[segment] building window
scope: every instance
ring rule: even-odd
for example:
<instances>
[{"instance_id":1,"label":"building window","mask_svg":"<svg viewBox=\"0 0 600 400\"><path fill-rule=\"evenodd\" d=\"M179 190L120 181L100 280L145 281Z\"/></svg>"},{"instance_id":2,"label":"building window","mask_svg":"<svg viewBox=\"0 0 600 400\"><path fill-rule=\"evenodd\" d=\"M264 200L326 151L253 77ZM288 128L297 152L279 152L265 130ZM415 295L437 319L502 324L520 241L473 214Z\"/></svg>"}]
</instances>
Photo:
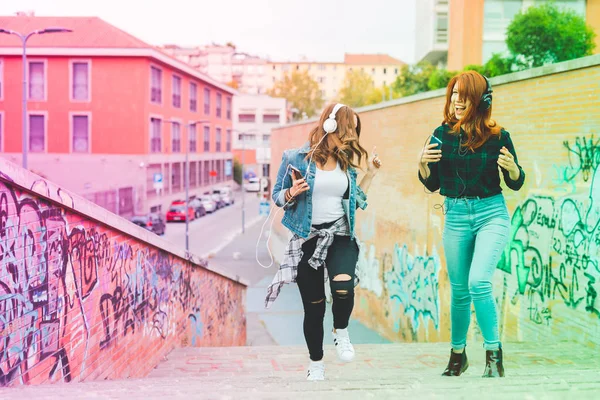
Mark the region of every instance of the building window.
<instances>
[{"instance_id":1,"label":"building window","mask_svg":"<svg viewBox=\"0 0 600 400\"><path fill-rule=\"evenodd\" d=\"M231 120L232 118L232 99L231 97L227 97L226 102L226 118L227 120Z\"/></svg>"},{"instance_id":2,"label":"building window","mask_svg":"<svg viewBox=\"0 0 600 400\"><path fill-rule=\"evenodd\" d=\"M204 129L204 151L206 152L210 151L210 128L209 126L205 126Z\"/></svg>"},{"instance_id":3,"label":"building window","mask_svg":"<svg viewBox=\"0 0 600 400\"><path fill-rule=\"evenodd\" d=\"M181 135L180 124L177 122L173 122L172 124L171 122L172 130L171 128L172 138L172 151L173 153L177 152L181 152Z\"/></svg>"},{"instance_id":4,"label":"building window","mask_svg":"<svg viewBox=\"0 0 600 400\"><path fill-rule=\"evenodd\" d=\"M197 111L197 86L194 82L190 82L190 111L195 112Z\"/></svg>"},{"instance_id":5,"label":"building window","mask_svg":"<svg viewBox=\"0 0 600 400\"><path fill-rule=\"evenodd\" d=\"M318 77L318 83L325 83L325 77Z\"/></svg>"},{"instance_id":6,"label":"building window","mask_svg":"<svg viewBox=\"0 0 600 400\"><path fill-rule=\"evenodd\" d=\"M0 100L3 99L3 82L4 74L3 61L4 60L0 59Z\"/></svg>"},{"instance_id":7,"label":"building window","mask_svg":"<svg viewBox=\"0 0 600 400\"><path fill-rule=\"evenodd\" d=\"M394 74L397 75L398 73L398 68L395 68L394 70Z\"/></svg>"},{"instance_id":8,"label":"building window","mask_svg":"<svg viewBox=\"0 0 600 400\"><path fill-rule=\"evenodd\" d=\"M191 162L189 165L189 183L190 187L196 187L197 185L197 162Z\"/></svg>"},{"instance_id":9,"label":"building window","mask_svg":"<svg viewBox=\"0 0 600 400\"><path fill-rule=\"evenodd\" d=\"M150 121L151 150L151 153L161 153L161 136L162 120L158 118L151 118Z\"/></svg>"},{"instance_id":10,"label":"building window","mask_svg":"<svg viewBox=\"0 0 600 400\"><path fill-rule=\"evenodd\" d=\"M90 137L89 133L90 123L88 115L72 115L72 152L77 153L86 153L90 151Z\"/></svg>"},{"instance_id":11,"label":"building window","mask_svg":"<svg viewBox=\"0 0 600 400\"><path fill-rule=\"evenodd\" d=\"M318 66L318 70L322 71L326 70L326 65L322 64L319 64Z\"/></svg>"},{"instance_id":12,"label":"building window","mask_svg":"<svg viewBox=\"0 0 600 400\"><path fill-rule=\"evenodd\" d=\"M221 117L222 113L222 97L221 93L217 93L216 96L216 115L217 117Z\"/></svg>"},{"instance_id":13,"label":"building window","mask_svg":"<svg viewBox=\"0 0 600 400\"><path fill-rule=\"evenodd\" d=\"M197 150L197 131L196 126L197 125L193 124L189 126L189 131L188 129L189 135L189 151L192 152L196 152Z\"/></svg>"},{"instance_id":14,"label":"building window","mask_svg":"<svg viewBox=\"0 0 600 400\"><path fill-rule=\"evenodd\" d=\"M34 152L42 152L46 151L45 142L45 133L46 128L45 123L45 115L29 114L29 151Z\"/></svg>"},{"instance_id":15,"label":"building window","mask_svg":"<svg viewBox=\"0 0 600 400\"><path fill-rule=\"evenodd\" d=\"M205 185L209 184L209 178L210 166L209 161L204 161L203 171L202 172L203 180L203 184Z\"/></svg>"},{"instance_id":16,"label":"building window","mask_svg":"<svg viewBox=\"0 0 600 400\"><path fill-rule=\"evenodd\" d=\"M72 62L72 91L71 96L72 100L81 101L90 101L89 90L89 62Z\"/></svg>"},{"instance_id":17,"label":"building window","mask_svg":"<svg viewBox=\"0 0 600 400\"><path fill-rule=\"evenodd\" d=\"M375 68L372 68L372 72L371 70L372 74L375 74L376 70Z\"/></svg>"},{"instance_id":18,"label":"building window","mask_svg":"<svg viewBox=\"0 0 600 400\"><path fill-rule=\"evenodd\" d=\"M182 167L182 163L174 163L172 164L171 173L171 180L172 190L173 192L177 192L181 190L181 183Z\"/></svg>"},{"instance_id":19,"label":"building window","mask_svg":"<svg viewBox=\"0 0 600 400\"><path fill-rule=\"evenodd\" d=\"M210 115L210 90L207 88L205 88L204 91L204 114L208 115L209 113Z\"/></svg>"},{"instance_id":20,"label":"building window","mask_svg":"<svg viewBox=\"0 0 600 400\"><path fill-rule=\"evenodd\" d=\"M267 146L270 145L270 135L266 134L264 135L262 135L263 145Z\"/></svg>"},{"instance_id":21,"label":"building window","mask_svg":"<svg viewBox=\"0 0 600 400\"><path fill-rule=\"evenodd\" d=\"M383 74L387 74L387 68L383 68Z\"/></svg>"},{"instance_id":22,"label":"building window","mask_svg":"<svg viewBox=\"0 0 600 400\"><path fill-rule=\"evenodd\" d=\"M221 150L221 138L222 132L221 128L216 128L216 152L220 152Z\"/></svg>"},{"instance_id":23,"label":"building window","mask_svg":"<svg viewBox=\"0 0 600 400\"><path fill-rule=\"evenodd\" d=\"M279 114L264 114L263 117L263 123L278 123L280 122L280 118Z\"/></svg>"},{"instance_id":24,"label":"building window","mask_svg":"<svg viewBox=\"0 0 600 400\"><path fill-rule=\"evenodd\" d=\"M229 152L231 151L232 139L232 132L229 128L226 132L226 151Z\"/></svg>"},{"instance_id":25,"label":"building window","mask_svg":"<svg viewBox=\"0 0 600 400\"><path fill-rule=\"evenodd\" d=\"M45 63L43 62L34 61L29 63L29 99L41 101L45 100Z\"/></svg>"},{"instance_id":26,"label":"building window","mask_svg":"<svg viewBox=\"0 0 600 400\"><path fill-rule=\"evenodd\" d=\"M156 103L162 103L162 71L155 67L151 67L151 102Z\"/></svg>"},{"instance_id":27,"label":"building window","mask_svg":"<svg viewBox=\"0 0 600 400\"><path fill-rule=\"evenodd\" d=\"M173 76L172 83L172 101L173 107L178 108L182 107L181 106L181 78L177 76Z\"/></svg>"},{"instance_id":28,"label":"building window","mask_svg":"<svg viewBox=\"0 0 600 400\"><path fill-rule=\"evenodd\" d=\"M255 114L239 114L238 119L240 123L254 123L256 118L255 119Z\"/></svg>"}]
</instances>

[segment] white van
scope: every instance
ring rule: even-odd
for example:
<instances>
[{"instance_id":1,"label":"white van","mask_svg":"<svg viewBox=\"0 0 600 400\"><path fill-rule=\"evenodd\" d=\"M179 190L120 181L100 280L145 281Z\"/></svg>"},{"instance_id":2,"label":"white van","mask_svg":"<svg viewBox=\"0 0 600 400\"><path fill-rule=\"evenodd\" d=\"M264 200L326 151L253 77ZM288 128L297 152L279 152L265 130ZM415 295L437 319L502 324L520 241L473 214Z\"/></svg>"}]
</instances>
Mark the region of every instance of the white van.
<instances>
[{"instance_id":1,"label":"white van","mask_svg":"<svg viewBox=\"0 0 600 400\"><path fill-rule=\"evenodd\" d=\"M244 183L244 187L247 192L258 192L260 189L260 178L256 177L255 177L248 179L248 181Z\"/></svg>"}]
</instances>

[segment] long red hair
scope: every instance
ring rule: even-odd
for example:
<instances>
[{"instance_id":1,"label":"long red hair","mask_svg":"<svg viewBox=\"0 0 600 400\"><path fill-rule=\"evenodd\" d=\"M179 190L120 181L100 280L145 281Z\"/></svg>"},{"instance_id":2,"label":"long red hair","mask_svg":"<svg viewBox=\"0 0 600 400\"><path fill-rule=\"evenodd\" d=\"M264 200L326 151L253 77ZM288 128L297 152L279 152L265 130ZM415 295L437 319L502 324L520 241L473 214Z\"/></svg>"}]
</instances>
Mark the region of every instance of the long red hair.
<instances>
[{"instance_id":1,"label":"long red hair","mask_svg":"<svg viewBox=\"0 0 600 400\"><path fill-rule=\"evenodd\" d=\"M462 145L466 148L472 151L482 146L490 137L494 136L499 137L502 128L495 121L491 119L492 107L485 110L480 110L479 106L482 96L487 91L487 83L484 77L476 71L465 71L452 78L447 86L446 99L444 110L444 120L443 122L451 126L454 133L459 134L462 128L466 135L466 139ZM469 100L470 106L466 109L463 117L459 121L451 108L451 100L453 89L458 82L458 93L462 101Z\"/></svg>"}]
</instances>

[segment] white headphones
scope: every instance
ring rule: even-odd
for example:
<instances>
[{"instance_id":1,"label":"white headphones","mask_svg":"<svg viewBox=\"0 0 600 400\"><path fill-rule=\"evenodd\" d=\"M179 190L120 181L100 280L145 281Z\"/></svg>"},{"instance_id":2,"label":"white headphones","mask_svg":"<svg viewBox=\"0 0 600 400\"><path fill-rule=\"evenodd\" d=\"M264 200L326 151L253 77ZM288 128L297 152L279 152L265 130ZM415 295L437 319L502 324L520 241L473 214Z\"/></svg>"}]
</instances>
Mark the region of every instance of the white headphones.
<instances>
[{"instance_id":1,"label":"white headphones","mask_svg":"<svg viewBox=\"0 0 600 400\"><path fill-rule=\"evenodd\" d=\"M328 118L328 119L325 120L323 124L323 128L326 133L334 133L337 128L337 126L336 115L340 108L345 107L345 105L340 103L337 103Z\"/></svg>"}]
</instances>

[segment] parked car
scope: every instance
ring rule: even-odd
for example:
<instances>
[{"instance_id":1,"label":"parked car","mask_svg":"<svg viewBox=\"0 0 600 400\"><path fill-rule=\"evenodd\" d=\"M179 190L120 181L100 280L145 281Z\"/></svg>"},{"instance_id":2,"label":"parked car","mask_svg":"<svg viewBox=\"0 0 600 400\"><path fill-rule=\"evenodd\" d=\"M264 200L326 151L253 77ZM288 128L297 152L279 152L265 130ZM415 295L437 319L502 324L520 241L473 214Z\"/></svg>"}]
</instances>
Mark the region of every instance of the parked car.
<instances>
[{"instance_id":1,"label":"parked car","mask_svg":"<svg viewBox=\"0 0 600 400\"><path fill-rule=\"evenodd\" d=\"M166 226L165 222L162 217L158 214L154 213L143 215L137 215L133 216L130 220L137 225L153 232L158 235L164 235L166 230Z\"/></svg>"},{"instance_id":2,"label":"parked car","mask_svg":"<svg viewBox=\"0 0 600 400\"><path fill-rule=\"evenodd\" d=\"M247 182L245 184L244 182L244 187L247 192L258 192L260 189L260 178L256 177L252 177L254 178L249 178Z\"/></svg>"},{"instance_id":3,"label":"parked car","mask_svg":"<svg viewBox=\"0 0 600 400\"><path fill-rule=\"evenodd\" d=\"M213 193L207 192L203 193L205 194L203 195L210 196L215 203L216 205L216 209L224 208L225 204L219 192L215 193L213 190Z\"/></svg>"},{"instance_id":4,"label":"parked car","mask_svg":"<svg viewBox=\"0 0 600 400\"><path fill-rule=\"evenodd\" d=\"M179 221L184 221L186 220L191 221L195 219L195 212L194 208L190 206L186 206L184 201L174 201L171 205L168 212L166 214L166 222Z\"/></svg>"},{"instance_id":5,"label":"parked car","mask_svg":"<svg viewBox=\"0 0 600 400\"><path fill-rule=\"evenodd\" d=\"M213 200L211 196L207 195L203 195L199 197L199 198L203 205L207 213L212 213L217 210L217 205L215 201Z\"/></svg>"},{"instance_id":6,"label":"parked car","mask_svg":"<svg viewBox=\"0 0 600 400\"><path fill-rule=\"evenodd\" d=\"M220 194L222 200L226 206L234 204L235 200L233 195L233 191L228 187L221 187L223 188L218 188L213 190L213 193L217 193Z\"/></svg>"},{"instance_id":7,"label":"parked car","mask_svg":"<svg viewBox=\"0 0 600 400\"><path fill-rule=\"evenodd\" d=\"M206 215L206 210L201 200L195 197L195 196L193 197L192 197L189 203L189 204L195 211L195 217L198 218Z\"/></svg>"}]
</instances>

